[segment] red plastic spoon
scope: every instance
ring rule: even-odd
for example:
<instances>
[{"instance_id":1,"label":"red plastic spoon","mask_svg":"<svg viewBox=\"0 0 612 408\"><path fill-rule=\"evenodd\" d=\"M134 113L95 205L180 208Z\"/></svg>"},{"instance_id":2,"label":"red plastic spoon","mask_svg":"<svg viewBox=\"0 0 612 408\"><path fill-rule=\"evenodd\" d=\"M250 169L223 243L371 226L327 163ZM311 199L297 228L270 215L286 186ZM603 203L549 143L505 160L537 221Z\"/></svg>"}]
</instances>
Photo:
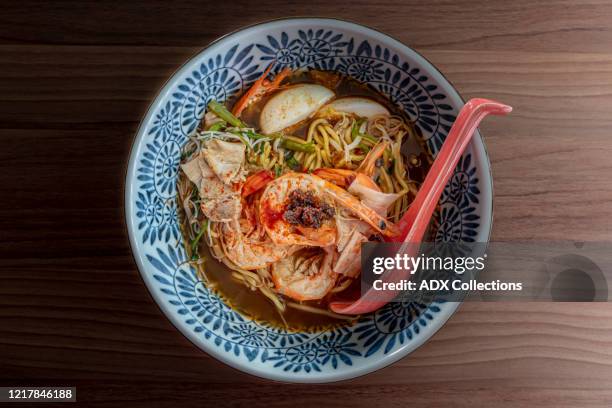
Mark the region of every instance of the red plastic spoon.
<instances>
[{"instance_id":1,"label":"red plastic spoon","mask_svg":"<svg viewBox=\"0 0 612 408\"><path fill-rule=\"evenodd\" d=\"M487 99L476 98L467 102L459 113L439 153L429 171L413 202L398 224L400 234L390 239L391 242L404 242L399 252L413 257L419 249L418 244L421 242L437 203L460 158L470 141L479 123L489 114L498 115L506 115L512 111L512 107ZM379 291L371 289L354 302L336 301L331 303L331 307L334 312L345 314L361 314L375 311L393 299L399 293L395 290ZM386 282L399 282L410 277L410 271L394 269L386 271L382 279Z\"/></svg>"}]
</instances>

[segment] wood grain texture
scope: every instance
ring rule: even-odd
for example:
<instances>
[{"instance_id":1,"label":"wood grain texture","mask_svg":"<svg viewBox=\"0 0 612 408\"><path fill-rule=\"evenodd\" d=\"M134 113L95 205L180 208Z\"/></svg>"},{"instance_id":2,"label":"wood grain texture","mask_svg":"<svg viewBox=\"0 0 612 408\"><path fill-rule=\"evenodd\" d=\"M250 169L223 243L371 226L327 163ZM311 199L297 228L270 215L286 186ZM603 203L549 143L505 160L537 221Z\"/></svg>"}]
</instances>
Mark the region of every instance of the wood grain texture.
<instances>
[{"instance_id":1,"label":"wood grain texture","mask_svg":"<svg viewBox=\"0 0 612 408\"><path fill-rule=\"evenodd\" d=\"M497 98L515 107L511 118L486 121L482 127L493 168L495 189L494 240L557 239L610 240L612 228L612 134L612 3L605 1L453 1L403 2L355 0L350 2L261 0L229 2L106 2L102 3L27 1L5 3L0 11L0 371L0 384L75 384L79 400L91 406L230 406L277 407L292 401L304 406L399 406L612 407L612 306L608 304L467 304L423 347L394 365L357 380L320 386L280 385L239 373L199 351L170 324L149 296L132 261L123 218L123 184L130 145L141 118L160 86L184 61L216 37L247 24L285 15L316 15L345 18L373 26L416 48L441 69L464 97L482 96Z\"/></svg>"}]
</instances>

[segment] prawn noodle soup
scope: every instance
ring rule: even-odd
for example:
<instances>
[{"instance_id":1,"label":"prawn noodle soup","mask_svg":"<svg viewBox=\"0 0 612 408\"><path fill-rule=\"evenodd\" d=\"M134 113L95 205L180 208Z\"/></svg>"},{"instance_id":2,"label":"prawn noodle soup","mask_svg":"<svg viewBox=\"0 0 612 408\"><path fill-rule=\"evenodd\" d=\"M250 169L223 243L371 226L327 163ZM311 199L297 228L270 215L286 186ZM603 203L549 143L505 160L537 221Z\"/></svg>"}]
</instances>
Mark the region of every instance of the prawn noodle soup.
<instances>
[{"instance_id":1,"label":"prawn noodle soup","mask_svg":"<svg viewBox=\"0 0 612 408\"><path fill-rule=\"evenodd\" d=\"M200 278L232 307L250 318L289 330L313 331L348 322L358 317L335 314L329 306L331 300L353 299L359 296L360 254L361 242L381 240L396 233L395 225L413 200L432 160L410 121L379 93L354 80L331 72L312 71L290 72L287 68L271 77L270 67L254 85L236 100L225 104L211 101L200 127L183 147L178 185L181 226L187 253Z\"/></svg>"}]
</instances>

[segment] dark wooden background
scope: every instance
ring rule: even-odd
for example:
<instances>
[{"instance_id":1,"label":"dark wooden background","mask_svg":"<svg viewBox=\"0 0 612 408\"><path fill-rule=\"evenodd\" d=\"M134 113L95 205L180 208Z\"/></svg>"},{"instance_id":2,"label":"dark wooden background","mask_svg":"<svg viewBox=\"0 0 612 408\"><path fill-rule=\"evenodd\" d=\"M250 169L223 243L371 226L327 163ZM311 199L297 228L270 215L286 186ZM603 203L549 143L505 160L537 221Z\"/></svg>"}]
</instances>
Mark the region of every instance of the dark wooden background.
<instances>
[{"instance_id":1,"label":"dark wooden background","mask_svg":"<svg viewBox=\"0 0 612 408\"><path fill-rule=\"evenodd\" d=\"M493 166L495 189L494 239L558 239L609 240L612 228L612 2L604 1L489 0L462 2L444 0L403 2L393 1L268 0L246 1L117 1L44 1L3 1L0 14L0 385L77 385L79 400L98 407L153 406L154 401L167 406L281 406L289 402L303 406L479 406L612 407L612 305L605 304L465 304L443 329L415 353L392 366L356 380L320 386L285 385L263 381L228 368L200 351L175 330L151 299L140 278L129 249L123 216L123 182L130 145L142 115L164 81L188 58L215 38L244 25L281 16L314 15L351 19L385 31L418 50L439 67L464 97L483 96L499 99L516 107L510 119L486 121L482 128Z\"/></svg>"}]
</instances>

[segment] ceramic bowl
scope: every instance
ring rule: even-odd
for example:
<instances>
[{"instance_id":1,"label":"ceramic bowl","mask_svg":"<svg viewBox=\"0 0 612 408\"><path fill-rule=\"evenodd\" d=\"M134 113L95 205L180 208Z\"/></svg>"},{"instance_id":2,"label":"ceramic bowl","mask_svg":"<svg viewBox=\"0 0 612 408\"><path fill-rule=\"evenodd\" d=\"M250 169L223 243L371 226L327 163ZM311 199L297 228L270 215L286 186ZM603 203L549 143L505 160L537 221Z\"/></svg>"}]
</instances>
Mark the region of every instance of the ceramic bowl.
<instances>
[{"instance_id":1,"label":"ceramic bowl","mask_svg":"<svg viewBox=\"0 0 612 408\"><path fill-rule=\"evenodd\" d=\"M337 71L369 84L387 96L413 119L434 156L438 152L463 102L458 93L435 67L411 48L380 32L357 24L333 19L293 18L267 22L242 29L217 40L185 63L168 81L152 103L140 126L132 148L126 180L125 209L131 247L143 280L158 305L175 326L199 348L230 366L257 376L288 382L325 382L347 379L366 374L397 361L419 347L441 327L458 307L458 303L391 303L350 326L317 333L296 333L254 322L229 308L223 300L207 288L184 262L186 258L177 218L176 183L181 147L200 122L209 99L222 101L248 88L274 60L277 70L284 66L313 68ZM440 209L435 221L435 241L488 241L492 215L492 183L488 158L480 135L476 135L461 160L440 201Z\"/></svg>"}]
</instances>

